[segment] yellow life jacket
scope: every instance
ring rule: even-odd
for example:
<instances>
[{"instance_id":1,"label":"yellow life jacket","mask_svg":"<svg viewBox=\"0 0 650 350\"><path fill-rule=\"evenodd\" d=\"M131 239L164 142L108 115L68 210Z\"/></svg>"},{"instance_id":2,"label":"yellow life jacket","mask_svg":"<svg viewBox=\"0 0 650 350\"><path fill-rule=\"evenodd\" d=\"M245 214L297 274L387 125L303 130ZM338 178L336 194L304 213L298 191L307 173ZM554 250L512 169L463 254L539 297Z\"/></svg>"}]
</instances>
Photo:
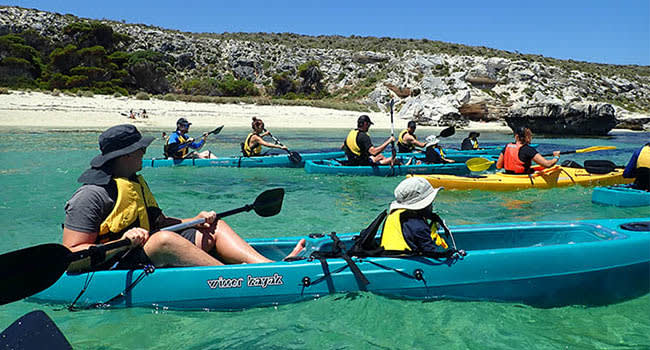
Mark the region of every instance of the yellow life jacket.
<instances>
[{"instance_id":1,"label":"yellow life jacket","mask_svg":"<svg viewBox=\"0 0 650 350\"><path fill-rule=\"evenodd\" d=\"M259 143L255 148L251 148L249 143L251 138L254 134L255 133L249 133L244 143L244 148L243 148L245 156L256 156L260 154L261 154L262 149L262 147Z\"/></svg>"},{"instance_id":2,"label":"yellow life jacket","mask_svg":"<svg viewBox=\"0 0 650 350\"><path fill-rule=\"evenodd\" d=\"M140 227L151 231L151 226L148 215L148 208L158 208L158 205L146 182L142 176L138 174L137 181L132 181L126 178L113 178L117 187L117 197L114 208L111 212L101 224L97 242L102 243L120 238L125 231L133 227Z\"/></svg>"},{"instance_id":3,"label":"yellow life jacket","mask_svg":"<svg viewBox=\"0 0 650 350\"><path fill-rule=\"evenodd\" d=\"M470 140L472 144L472 148L474 149L478 149L479 147L478 141L476 140Z\"/></svg>"},{"instance_id":4,"label":"yellow life jacket","mask_svg":"<svg viewBox=\"0 0 650 350\"><path fill-rule=\"evenodd\" d=\"M406 129L401 132L400 133L398 139L398 145L399 147L401 152L411 152L414 150L415 146L412 144L407 144L404 139L404 136L408 133L408 129ZM417 137L416 135L411 135L416 139L417 141Z\"/></svg>"},{"instance_id":5,"label":"yellow life jacket","mask_svg":"<svg viewBox=\"0 0 650 350\"><path fill-rule=\"evenodd\" d=\"M643 147L643 148L639 154L638 158L637 159L637 168L641 168L643 167L650 168L650 146L647 145Z\"/></svg>"},{"instance_id":6,"label":"yellow life jacket","mask_svg":"<svg viewBox=\"0 0 650 350\"><path fill-rule=\"evenodd\" d=\"M401 220L401 216L407 209L398 209L391 212L388 216L385 222L381 238L380 246L386 250L395 251L411 251L411 249L404 238L402 230ZM437 223L434 222L431 226L431 237L435 244L447 250L448 246L444 239L437 233L438 228Z\"/></svg>"},{"instance_id":7,"label":"yellow life jacket","mask_svg":"<svg viewBox=\"0 0 650 350\"><path fill-rule=\"evenodd\" d=\"M183 158L185 158L188 152L188 147L184 147L183 149L179 150L174 154L168 154L169 138L167 138L166 144L164 148L164 152L166 157ZM183 144L188 140L183 135L179 134L178 137L179 144Z\"/></svg>"},{"instance_id":8,"label":"yellow life jacket","mask_svg":"<svg viewBox=\"0 0 650 350\"><path fill-rule=\"evenodd\" d=\"M354 129L349 132L349 133L345 141L346 146L351 152L357 156L361 156L361 150L356 141L357 136L360 130Z\"/></svg>"}]
</instances>

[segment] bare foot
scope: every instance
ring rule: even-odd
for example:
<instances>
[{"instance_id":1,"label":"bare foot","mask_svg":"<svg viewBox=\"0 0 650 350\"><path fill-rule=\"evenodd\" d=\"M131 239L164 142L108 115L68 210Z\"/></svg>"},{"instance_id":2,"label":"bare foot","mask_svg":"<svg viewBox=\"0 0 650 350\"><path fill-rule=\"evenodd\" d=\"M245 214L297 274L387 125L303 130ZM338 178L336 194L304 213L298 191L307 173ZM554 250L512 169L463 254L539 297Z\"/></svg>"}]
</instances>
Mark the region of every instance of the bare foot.
<instances>
[{"instance_id":1,"label":"bare foot","mask_svg":"<svg viewBox=\"0 0 650 350\"><path fill-rule=\"evenodd\" d=\"M292 258L298 255L304 249L306 244L306 240L305 239L301 239L294 248L289 255L286 256L285 259L290 258Z\"/></svg>"}]
</instances>

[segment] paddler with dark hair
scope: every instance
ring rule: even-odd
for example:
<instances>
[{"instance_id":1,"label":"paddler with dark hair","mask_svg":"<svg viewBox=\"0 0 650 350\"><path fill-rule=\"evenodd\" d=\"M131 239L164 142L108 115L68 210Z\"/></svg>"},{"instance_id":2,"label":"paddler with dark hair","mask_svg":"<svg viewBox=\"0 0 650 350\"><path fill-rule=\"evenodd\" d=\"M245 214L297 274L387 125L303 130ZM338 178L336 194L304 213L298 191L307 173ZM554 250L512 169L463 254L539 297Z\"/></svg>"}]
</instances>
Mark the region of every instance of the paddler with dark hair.
<instances>
[{"instance_id":1,"label":"paddler with dark hair","mask_svg":"<svg viewBox=\"0 0 650 350\"><path fill-rule=\"evenodd\" d=\"M72 251L78 251L100 244L105 244L126 238L132 242L128 252L116 251L106 253L106 260L97 263L93 269L134 269L145 265L166 266L209 266L227 263L263 263L272 261L256 251L238 235L224 220L217 219L215 211L202 211L193 218L181 219L164 216L142 175L136 173L142 169L142 158L154 137L143 137L133 125L124 124L109 128L98 137L101 154L92 159L90 168L77 179L82 185L65 205L65 218L63 232L63 244ZM155 231L159 228L197 219L205 219L204 223L177 233L170 231ZM302 239L289 256L294 256L305 246ZM84 270L89 268L87 260L83 266L71 265L70 270ZM206 252L216 251L218 259Z\"/></svg>"},{"instance_id":2,"label":"paddler with dark hair","mask_svg":"<svg viewBox=\"0 0 650 350\"><path fill-rule=\"evenodd\" d=\"M529 145L532 140L532 131L528 128L520 127L515 130L515 142L506 145L500 154L496 165L497 169L503 168L507 174L530 174L535 171L531 168L532 161L545 168L549 168L557 164L560 157L560 151L553 151L554 158L547 160L534 148Z\"/></svg>"},{"instance_id":3,"label":"paddler with dark hair","mask_svg":"<svg viewBox=\"0 0 650 350\"><path fill-rule=\"evenodd\" d=\"M253 117L251 126L253 131L247 135L246 139L242 145L242 153L247 157L259 156L262 155L262 146L270 148L280 149L284 150L288 150L287 146L268 142L263 139L266 136L271 135L265 128L264 122L260 118Z\"/></svg>"},{"instance_id":4,"label":"paddler with dark hair","mask_svg":"<svg viewBox=\"0 0 650 350\"><path fill-rule=\"evenodd\" d=\"M650 190L650 143L647 143L643 146L635 151L627 164L623 173L623 178L635 178L635 180L631 187L638 189L648 191Z\"/></svg>"},{"instance_id":5,"label":"paddler with dark hair","mask_svg":"<svg viewBox=\"0 0 650 350\"><path fill-rule=\"evenodd\" d=\"M213 158L218 158L209 151L209 150L199 153L189 150L191 149L196 150L200 150L206 142L208 133L204 133L199 141L195 141L194 139L187 136L187 133L191 124L186 118L178 118L176 125L176 131L170 134L164 147L164 152L166 157L170 157L176 159L185 159L200 158L204 159Z\"/></svg>"},{"instance_id":6,"label":"paddler with dark hair","mask_svg":"<svg viewBox=\"0 0 650 350\"><path fill-rule=\"evenodd\" d=\"M395 200L390 204L389 213L383 226L380 245L386 251L409 251L423 253L429 253L440 252L448 249L447 243L438 233L438 224L448 231L442 219L433 212L433 202L441 188L433 188L427 180L421 177L411 177L402 181L394 190Z\"/></svg>"},{"instance_id":7,"label":"paddler with dark hair","mask_svg":"<svg viewBox=\"0 0 650 350\"><path fill-rule=\"evenodd\" d=\"M463 139L461 146L461 150L477 150L479 149L478 138L480 135L480 133L473 131L471 132L470 132L467 138Z\"/></svg>"},{"instance_id":8,"label":"paddler with dark hair","mask_svg":"<svg viewBox=\"0 0 650 350\"><path fill-rule=\"evenodd\" d=\"M397 142L398 148L398 153L411 153L417 150L415 147L425 148L426 143L418 141L415 132L417 126L415 121L409 121L407 124L407 128L400 132Z\"/></svg>"},{"instance_id":9,"label":"paddler with dark hair","mask_svg":"<svg viewBox=\"0 0 650 350\"><path fill-rule=\"evenodd\" d=\"M357 128L350 131L344 142L342 147L348 159L347 165L354 166L385 165L389 164L393 161L392 157L385 157L381 154L391 142L395 140L392 135L387 139L380 146L374 147L368 133L370 125L374 124L367 115L361 115L357 121Z\"/></svg>"}]
</instances>

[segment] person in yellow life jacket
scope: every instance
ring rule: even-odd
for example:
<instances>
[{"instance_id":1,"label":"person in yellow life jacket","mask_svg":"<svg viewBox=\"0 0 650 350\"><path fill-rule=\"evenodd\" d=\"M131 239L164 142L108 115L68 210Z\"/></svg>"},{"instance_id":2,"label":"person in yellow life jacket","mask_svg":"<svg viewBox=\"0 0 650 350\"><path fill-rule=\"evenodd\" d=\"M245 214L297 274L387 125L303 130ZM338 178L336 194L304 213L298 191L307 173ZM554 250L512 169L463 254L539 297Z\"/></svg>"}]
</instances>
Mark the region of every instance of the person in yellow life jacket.
<instances>
[{"instance_id":1,"label":"person in yellow life jacket","mask_svg":"<svg viewBox=\"0 0 650 350\"><path fill-rule=\"evenodd\" d=\"M381 154L392 141L396 140L392 136L387 139L380 146L374 147L368 133L370 125L374 124L367 115L361 115L357 121L357 128L350 131L341 148L343 149L348 159L347 165L354 166L366 166L376 164L381 165L385 165L389 164L393 161L393 157L385 157Z\"/></svg>"},{"instance_id":2,"label":"person in yellow life jacket","mask_svg":"<svg viewBox=\"0 0 650 350\"><path fill-rule=\"evenodd\" d=\"M425 148L425 143L417 140L417 136L415 135L416 125L416 121L409 121L407 125L407 129L403 130L399 135L397 142L398 148L398 153L410 153L416 151L416 147Z\"/></svg>"},{"instance_id":3,"label":"person in yellow life jacket","mask_svg":"<svg viewBox=\"0 0 650 350\"><path fill-rule=\"evenodd\" d=\"M520 127L515 130L515 142L507 144L500 154L496 165L497 169L504 169L507 174L529 174L535 172L531 167L533 161L541 166L545 168L549 168L555 165L559 161L560 155L560 151L553 151L554 158L547 160L534 148L529 145L532 140L532 133L530 129L524 127Z\"/></svg>"},{"instance_id":4,"label":"person in yellow life jacket","mask_svg":"<svg viewBox=\"0 0 650 350\"><path fill-rule=\"evenodd\" d=\"M395 200L390 205L389 214L385 221L381 236L380 245L385 251L407 251L423 253L439 252L449 248L447 243L438 232L438 224L448 230L439 216L433 212L433 202L441 188L433 188L429 182L421 177L411 177L404 180L394 190Z\"/></svg>"},{"instance_id":5,"label":"person in yellow life jacket","mask_svg":"<svg viewBox=\"0 0 650 350\"><path fill-rule=\"evenodd\" d=\"M248 134L245 140L242 144L242 153L247 157L260 156L262 152L262 146L270 148L281 149L286 151L288 148L283 145L275 144L268 142L263 139L266 136L271 135L265 128L264 122L260 118L252 117L252 132Z\"/></svg>"},{"instance_id":6,"label":"person in yellow life jacket","mask_svg":"<svg viewBox=\"0 0 650 350\"><path fill-rule=\"evenodd\" d=\"M456 161L451 159L447 159L442 147L439 144L439 139L434 135L429 135L425 140L426 141L425 148L425 157L421 162L428 164L440 164L453 163Z\"/></svg>"},{"instance_id":7,"label":"person in yellow life jacket","mask_svg":"<svg viewBox=\"0 0 650 350\"><path fill-rule=\"evenodd\" d=\"M221 265L225 263L259 263L272 261L253 249L223 220L218 220L214 211L201 211L194 218L178 219L164 215L143 177L137 174L142 168L142 158L154 137L144 137L133 125L125 124L111 127L99 136L101 154L92 159L90 168L79 177L78 182L83 184L72 196L65 206L65 219L63 227L63 244L73 252L127 238L131 241L131 246L108 251L101 261L84 261L73 263L69 269L75 271L93 269L134 269L145 265L166 266L202 266ZM163 227L197 219L206 219L204 223L177 233L170 231L155 231ZM304 246L304 241L300 241L290 256L297 254ZM216 251L219 260L207 252Z\"/></svg>"},{"instance_id":8,"label":"person in yellow life jacket","mask_svg":"<svg viewBox=\"0 0 650 350\"><path fill-rule=\"evenodd\" d=\"M164 148L165 157L170 157L176 159L184 159L201 158L205 159L210 158L218 158L208 150L199 153L189 150L200 150L206 142L208 133L204 133L199 141L195 141L194 139L187 136L187 133L191 124L186 118L179 118L176 123L177 127L175 132L171 133L167 139Z\"/></svg>"},{"instance_id":9,"label":"person in yellow life jacket","mask_svg":"<svg viewBox=\"0 0 650 350\"><path fill-rule=\"evenodd\" d=\"M636 178L632 186L633 188L650 191L650 143L646 143L646 144L634 152L626 166L623 175L624 178Z\"/></svg>"},{"instance_id":10,"label":"person in yellow life jacket","mask_svg":"<svg viewBox=\"0 0 650 350\"><path fill-rule=\"evenodd\" d=\"M472 131L473 132L470 132L467 138L463 139L461 146L461 150L475 150L479 149L478 138L480 135L480 133Z\"/></svg>"}]
</instances>

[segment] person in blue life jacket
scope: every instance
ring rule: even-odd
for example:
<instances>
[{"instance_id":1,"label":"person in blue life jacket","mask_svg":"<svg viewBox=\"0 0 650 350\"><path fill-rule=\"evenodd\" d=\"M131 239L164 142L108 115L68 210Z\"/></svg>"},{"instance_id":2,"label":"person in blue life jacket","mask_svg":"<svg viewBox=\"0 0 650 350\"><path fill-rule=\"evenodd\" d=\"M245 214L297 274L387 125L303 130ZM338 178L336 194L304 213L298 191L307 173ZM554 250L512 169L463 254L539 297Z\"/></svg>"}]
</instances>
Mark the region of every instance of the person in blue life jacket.
<instances>
[{"instance_id":1,"label":"person in blue life jacket","mask_svg":"<svg viewBox=\"0 0 650 350\"><path fill-rule=\"evenodd\" d=\"M394 161L392 157L385 157L381 154L391 142L396 141L392 135L376 148L373 144L368 133L370 126L374 124L367 115L361 115L357 121L357 128L350 131L343 143L342 148L348 160L347 165L354 166L387 165Z\"/></svg>"},{"instance_id":2,"label":"person in blue life jacket","mask_svg":"<svg viewBox=\"0 0 650 350\"><path fill-rule=\"evenodd\" d=\"M443 188L433 188L429 182L421 177L411 177L402 181L394 190L395 200L390 204L389 213L384 224L380 241L380 246L386 251L407 251L425 253L430 253L443 251L449 248L446 242L438 233L438 225L447 230L443 220L433 212L433 203L438 193Z\"/></svg>"},{"instance_id":3,"label":"person in blue life jacket","mask_svg":"<svg viewBox=\"0 0 650 350\"><path fill-rule=\"evenodd\" d=\"M195 217L182 219L166 216L159 207L143 176L138 174L142 167L142 158L154 137L144 137L133 125L125 124L109 128L99 136L100 154L90 161L91 166L77 180L83 184L65 204L65 220L63 226L63 244L73 252L86 249L101 244L107 244L127 238L132 242L130 246L110 251L99 261L84 260L70 264L70 271L113 269L135 269L146 265L163 266L208 266L228 264L272 262L248 244L224 220L218 219L214 211L201 211ZM164 227L198 219L205 219L205 223L187 229L179 233L157 230ZM295 256L303 249L305 241L301 239L288 257ZM216 257L207 252L216 252Z\"/></svg>"},{"instance_id":4,"label":"person in blue life jacket","mask_svg":"<svg viewBox=\"0 0 650 350\"><path fill-rule=\"evenodd\" d=\"M176 131L170 134L164 147L164 152L166 157L176 159L185 159L200 158L205 159L217 157L208 150L199 153L192 150L200 150L206 142L208 133L204 133L199 141L195 141L195 138L188 137L187 133L191 124L186 118L178 118L176 125Z\"/></svg>"},{"instance_id":5,"label":"person in blue life jacket","mask_svg":"<svg viewBox=\"0 0 650 350\"><path fill-rule=\"evenodd\" d=\"M415 147L425 148L425 143L417 140L417 136L415 135L415 131L417 126L415 121L409 121L406 129L401 132L398 137L397 144L398 148L397 153L410 153L418 151Z\"/></svg>"},{"instance_id":6,"label":"person in blue life jacket","mask_svg":"<svg viewBox=\"0 0 650 350\"><path fill-rule=\"evenodd\" d=\"M478 138L480 135L480 133L472 131L473 132L470 132L467 138L463 139L461 146L461 150L478 150L479 148Z\"/></svg>"},{"instance_id":7,"label":"person in blue life jacket","mask_svg":"<svg viewBox=\"0 0 650 350\"><path fill-rule=\"evenodd\" d=\"M635 178L635 180L631 187L642 190L650 191L650 143L646 143L646 144L634 152L627 164L623 173L623 178Z\"/></svg>"},{"instance_id":8,"label":"person in blue life jacket","mask_svg":"<svg viewBox=\"0 0 650 350\"><path fill-rule=\"evenodd\" d=\"M260 118L253 117L251 126L252 128L252 132L248 134L242 146L242 154L247 157L262 156L262 146L277 149L288 150L287 146L268 142L264 140L264 137L270 135L270 132L266 130L264 122Z\"/></svg>"},{"instance_id":9,"label":"person in blue life jacket","mask_svg":"<svg viewBox=\"0 0 650 350\"><path fill-rule=\"evenodd\" d=\"M442 147L439 144L439 139L434 135L430 135L424 140L426 141L425 148L425 157L421 162L428 164L440 164L455 163L455 161L451 159L447 159L444 152Z\"/></svg>"},{"instance_id":10,"label":"person in blue life jacket","mask_svg":"<svg viewBox=\"0 0 650 350\"><path fill-rule=\"evenodd\" d=\"M548 160L543 156L534 148L530 146L533 137L532 132L529 128L523 127L519 127L514 131L515 142L506 145L500 154L496 164L497 169L504 169L507 174L530 174L535 171L532 167L532 161L545 168L549 168L557 164L560 158L560 151L554 151L552 159Z\"/></svg>"}]
</instances>

